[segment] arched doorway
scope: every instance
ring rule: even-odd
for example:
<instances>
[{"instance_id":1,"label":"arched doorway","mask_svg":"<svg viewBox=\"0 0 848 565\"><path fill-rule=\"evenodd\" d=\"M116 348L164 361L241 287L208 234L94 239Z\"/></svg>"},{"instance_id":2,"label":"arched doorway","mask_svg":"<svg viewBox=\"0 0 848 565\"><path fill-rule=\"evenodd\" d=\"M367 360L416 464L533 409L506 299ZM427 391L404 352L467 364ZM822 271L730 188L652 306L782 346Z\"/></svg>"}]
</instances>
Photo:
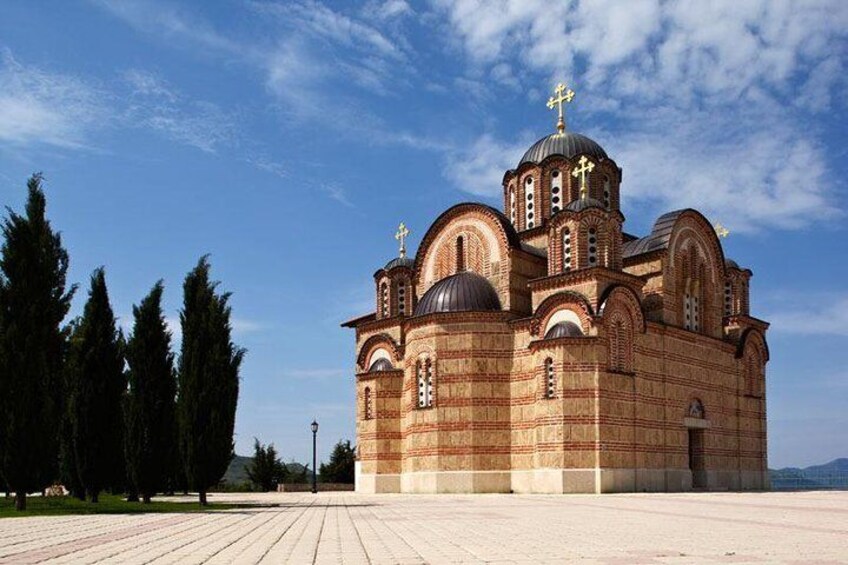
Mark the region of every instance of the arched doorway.
<instances>
[{"instance_id":1,"label":"arched doorway","mask_svg":"<svg viewBox=\"0 0 848 565\"><path fill-rule=\"evenodd\" d=\"M707 425L703 405L698 398L691 400L684 422L687 428L688 436L688 466L691 473L693 489L702 489L707 487L707 477L704 454L705 450L704 436Z\"/></svg>"}]
</instances>

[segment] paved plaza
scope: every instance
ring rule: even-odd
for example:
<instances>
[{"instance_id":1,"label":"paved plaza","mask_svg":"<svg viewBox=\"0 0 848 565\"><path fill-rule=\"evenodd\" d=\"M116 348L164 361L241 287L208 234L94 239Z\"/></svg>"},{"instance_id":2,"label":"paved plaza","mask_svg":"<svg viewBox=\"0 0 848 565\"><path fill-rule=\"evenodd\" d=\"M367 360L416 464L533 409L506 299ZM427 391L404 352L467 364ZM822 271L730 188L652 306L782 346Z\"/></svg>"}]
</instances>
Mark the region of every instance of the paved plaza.
<instances>
[{"instance_id":1,"label":"paved plaza","mask_svg":"<svg viewBox=\"0 0 848 565\"><path fill-rule=\"evenodd\" d=\"M0 520L0 563L160 563L412 563L559 563L575 561L610 564L673 563L780 563L807 564L848 563L848 492L807 492L799 493L730 493L598 495L386 495L366 496L349 493L212 494L211 501L248 502L262 506L212 513L188 513L12 518Z\"/></svg>"}]
</instances>

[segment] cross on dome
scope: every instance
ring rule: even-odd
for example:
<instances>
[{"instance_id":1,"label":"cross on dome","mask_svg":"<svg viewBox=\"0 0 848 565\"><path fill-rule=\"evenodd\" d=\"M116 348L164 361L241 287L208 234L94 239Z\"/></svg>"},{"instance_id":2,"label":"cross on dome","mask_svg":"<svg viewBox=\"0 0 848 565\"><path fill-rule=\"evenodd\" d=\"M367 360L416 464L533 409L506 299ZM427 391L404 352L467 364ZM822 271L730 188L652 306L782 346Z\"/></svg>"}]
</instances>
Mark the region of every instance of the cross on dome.
<instances>
[{"instance_id":1,"label":"cross on dome","mask_svg":"<svg viewBox=\"0 0 848 565\"><path fill-rule=\"evenodd\" d=\"M405 239L410 233L403 222L401 222L395 235L395 239L399 241L400 245L399 256L402 258L406 256L406 250Z\"/></svg>"},{"instance_id":2,"label":"cross on dome","mask_svg":"<svg viewBox=\"0 0 848 565\"><path fill-rule=\"evenodd\" d=\"M570 103L574 97L575 93L563 83L559 83L555 88L556 97L550 97L547 103L547 107L550 109L558 108L558 120L557 127L558 133L563 133L565 129L565 121L563 103Z\"/></svg>"},{"instance_id":3,"label":"cross on dome","mask_svg":"<svg viewBox=\"0 0 848 565\"><path fill-rule=\"evenodd\" d=\"M587 196L587 192L586 188L587 184L587 177L588 173L592 172L595 166L596 165L584 155L580 157L578 162L579 166L572 171L572 176L576 178L580 177L580 198L584 200Z\"/></svg>"}]
</instances>

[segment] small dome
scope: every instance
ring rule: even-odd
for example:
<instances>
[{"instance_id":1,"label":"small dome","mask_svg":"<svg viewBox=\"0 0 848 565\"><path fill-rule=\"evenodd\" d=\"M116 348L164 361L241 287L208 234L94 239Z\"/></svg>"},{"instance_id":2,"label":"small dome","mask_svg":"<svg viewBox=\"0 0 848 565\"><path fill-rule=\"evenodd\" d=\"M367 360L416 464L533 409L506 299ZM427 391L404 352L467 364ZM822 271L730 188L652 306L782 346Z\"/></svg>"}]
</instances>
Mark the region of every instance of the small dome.
<instances>
[{"instance_id":1,"label":"small dome","mask_svg":"<svg viewBox=\"0 0 848 565\"><path fill-rule=\"evenodd\" d=\"M739 264L733 260L731 259L726 259L725 262L725 267L727 268L740 269L741 271Z\"/></svg>"},{"instance_id":2,"label":"small dome","mask_svg":"<svg viewBox=\"0 0 848 565\"><path fill-rule=\"evenodd\" d=\"M398 267L404 267L411 268L414 266L415 260L410 257L398 257L391 260L385 265L384 269L387 271L393 268Z\"/></svg>"},{"instance_id":3,"label":"small dome","mask_svg":"<svg viewBox=\"0 0 848 565\"><path fill-rule=\"evenodd\" d=\"M416 307L414 315L417 316L439 312L492 311L498 311L502 309L497 293L489 282L483 277L472 272L460 272L436 283L424 294Z\"/></svg>"},{"instance_id":4,"label":"small dome","mask_svg":"<svg viewBox=\"0 0 848 565\"><path fill-rule=\"evenodd\" d=\"M562 133L555 133L540 139L527 150L519 162L519 167L525 163L539 163L548 157L554 155L560 155L569 159L579 155L586 155L600 159L608 159L607 154L601 146L590 138L580 134L566 131Z\"/></svg>"},{"instance_id":5,"label":"small dome","mask_svg":"<svg viewBox=\"0 0 848 565\"><path fill-rule=\"evenodd\" d=\"M545 339L554 339L566 337L579 337L583 336L582 330L576 323L569 321L564 321L556 324L549 329L545 335Z\"/></svg>"},{"instance_id":6,"label":"small dome","mask_svg":"<svg viewBox=\"0 0 848 565\"><path fill-rule=\"evenodd\" d=\"M394 368L389 360L384 358L381 358L374 361L370 367L368 371L390 371L394 370Z\"/></svg>"},{"instance_id":7,"label":"small dome","mask_svg":"<svg viewBox=\"0 0 848 565\"><path fill-rule=\"evenodd\" d=\"M590 208L594 208L605 209L605 206L599 200L588 197L575 200L569 203L564 209L569 211L578 212Z\"/></svg>"}]
</instances>

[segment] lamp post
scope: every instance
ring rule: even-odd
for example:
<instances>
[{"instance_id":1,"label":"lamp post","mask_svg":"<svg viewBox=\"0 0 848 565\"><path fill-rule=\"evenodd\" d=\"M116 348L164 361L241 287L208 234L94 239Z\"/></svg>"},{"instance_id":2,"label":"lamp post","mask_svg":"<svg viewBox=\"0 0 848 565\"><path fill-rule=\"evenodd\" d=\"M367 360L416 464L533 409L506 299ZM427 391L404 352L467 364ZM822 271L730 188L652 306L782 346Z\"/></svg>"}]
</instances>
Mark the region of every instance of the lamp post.
<instances>
[{"instance_id":1,"label":"lamp post","mask_svg":"<svg viewBox=\"0 0 848 565\"><path fill-rule=\"evenodd\" d=\"M313 434L313 462L312 485L312 493L317 495L317 488L316 467L317 463L316 459L317 433L319 426L317 422L314 419L311 425L311 430Z\"/></svg>"}]
</instances>

